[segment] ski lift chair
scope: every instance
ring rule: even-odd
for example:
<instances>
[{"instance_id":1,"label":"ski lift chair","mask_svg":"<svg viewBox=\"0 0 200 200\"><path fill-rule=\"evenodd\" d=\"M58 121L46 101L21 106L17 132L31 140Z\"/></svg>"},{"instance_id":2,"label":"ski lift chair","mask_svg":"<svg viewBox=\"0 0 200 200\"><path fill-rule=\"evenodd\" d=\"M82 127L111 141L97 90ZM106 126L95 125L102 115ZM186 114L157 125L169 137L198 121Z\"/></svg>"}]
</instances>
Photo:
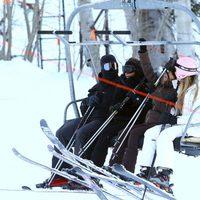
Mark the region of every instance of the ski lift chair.
<instances>
[{"instance_id":1,"label":"ski lift chair","mask_svg":"<svg viewBox=\"0 0 200 200\"><path fill-rule=\"evenodd\" d=\"M200 137L198 137L188 136L187 133L189 127L193 127L198 126L200 129L200 123L195 124L191 124L191 122L192 118L197 111L198 110L200 110L200 106L198 106L192 113L189 118L185 128L183 132L182 137L180 139L180 148L179 152L186 155L191 156L192 156L196 157L200 155Z\"/></svg>"}]
</instances>

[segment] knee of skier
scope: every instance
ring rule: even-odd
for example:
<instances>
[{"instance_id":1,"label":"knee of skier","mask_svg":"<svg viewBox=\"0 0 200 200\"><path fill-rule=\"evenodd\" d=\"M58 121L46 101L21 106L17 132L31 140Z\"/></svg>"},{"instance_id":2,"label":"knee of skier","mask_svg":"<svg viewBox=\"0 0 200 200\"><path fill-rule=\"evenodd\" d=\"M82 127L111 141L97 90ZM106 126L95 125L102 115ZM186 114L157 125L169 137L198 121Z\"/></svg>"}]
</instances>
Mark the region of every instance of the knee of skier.
<instances>
[{"instance_id":1,"label":"knee of skier","mask_svg":"<svg viewBox=\"0 0 200 200\"><path fill-rule=\"evenodd\" d=\"M165 131L161 132L157 140L157 143L160 144L165 144L169 142L172 142L174 140L172 139L171 139L169 134L165 133Z\"/></svg>"},{"instance_id":2,"label":"knee of skier","mask_svg":"<svg viewBox=\"0 0 200 200\"><path fill-rule=\"evenodd\" d=\"M149 129L145 132L144 137L145 141L154 141L155 140L154 133Z\"/></svg>"},{"instance_id":3,"label":"knee of skier","mask_svg":"<svg viewBox=\"0 0 200 200\"><path fill-rule=\"evenodd\" d=\"M62 136L62 130L61 132L59 128L56 132L56 136L60 141L60 139Z\"/></svg>"}]
</instances>

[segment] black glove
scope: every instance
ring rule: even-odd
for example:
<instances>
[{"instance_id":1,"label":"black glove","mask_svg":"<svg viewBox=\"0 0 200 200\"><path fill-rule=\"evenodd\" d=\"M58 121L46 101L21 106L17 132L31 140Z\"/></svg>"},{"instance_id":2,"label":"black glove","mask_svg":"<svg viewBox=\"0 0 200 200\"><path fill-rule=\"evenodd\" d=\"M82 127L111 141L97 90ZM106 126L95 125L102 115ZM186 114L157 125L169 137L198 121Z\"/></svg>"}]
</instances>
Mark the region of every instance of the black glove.
<instances>
[{"instance_id":1,"label":"black glove","mask_svg":"<svg viewBox=\"0 0 200 200\"><path fill-rule=\"evenodd\" d=\"M170 56L170 60L165 64L164 68L165 68L170 71L175 71L175 66L174 65L176 61L176 60L171 57Z\"/></svg>"},{"instance_id":2,"label":"black glove","mask_svg":"<svg viewBox=\"0 0 200 200\"><path fill-rule=\"evenodd\" d=\"M100 104L100 98L96 95L92 95L88 97L87 102L87 106L91 106L92 107L96 106Z\"/></svg>"},{"instance_id":3,"label":"black glove","mask_svg":"<svg viewBox=\"0 0 200 200\"><path fill-rule=\"evenodd\" d=\"M116 103L116 104L109 107L109 112L112 113L115 111L118 111L122 109L121 104L122 103Z\"/></svg>"},{"instance_id":4,"label":"black glove","mask_svg":"<svg viewBox=\"0 0 200 200\"><path fill-rule=\"evenodd\" d=\"M143 53L147 52L147 46L145 45L140 45L139 53ZM147 41L143 38L140 38L139 41L142 42Z\"/></svg>"},{"instance_id":5,"label":"black glove","mask_svg":"<svg viewBox=\"0 0 200 200\"><path fill-rule=\"evenodd\" d=\"M170 94L165 94L163 97L163 99L170 101L174 103L177 101L177 91L175 90L169 93Z\"/></svg>"},{"instance_id":6,"label":"black glove","mask_svg":"<svg viewBox=\"0 0 200 200\"><path fill-rule=\"evenodd\" d=\"M165 124L169 124L173 125L177 124L177 117L169 113L164 112L164 113L161 114L160 118L159 122L160 120L160 123Z\"/></svg>"},{"instance_id":7,"label":"black glove","mask_svg":"<svg viewBox=\"0 0 200 200\"><path fill-rule=\"evenodd\" d=\"M133 103L140 103L142 101L141 97L138 96L138 95L131 91L129 91L126 95L127 97L131 97L129 98L131 99Z\"/></svg>"},{"instance_id":8,"label":"black glove","mask_svg":"<svg viewBox=\"0 0 200 200\"><path fill-rule=\"evenodd\" d=\"M154 92L156 87L155 86L154 84L149 82L150 83L146 83L146 87L145 88L146 92L151 94L152 93Z\"/></svg>"}]
</instances>

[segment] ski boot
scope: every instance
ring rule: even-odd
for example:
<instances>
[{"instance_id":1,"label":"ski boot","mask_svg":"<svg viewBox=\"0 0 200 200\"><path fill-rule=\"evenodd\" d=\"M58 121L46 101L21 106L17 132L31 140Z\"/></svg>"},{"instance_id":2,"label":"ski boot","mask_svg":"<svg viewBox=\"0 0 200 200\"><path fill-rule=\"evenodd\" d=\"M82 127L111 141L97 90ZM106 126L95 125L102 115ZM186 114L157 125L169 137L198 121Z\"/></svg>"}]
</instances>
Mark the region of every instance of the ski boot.
<instances>
[{"instance_id":1,"label":"ski boot","mask_svg":"<svg viewBox=\"0 0 200 200\"><path fill-rule=\"evenodd\" d=\"M68 184L63 186L62 188L64 189L73 190L88 190L86 191L90 190L91 190L91 189L83 185L73 181L69 181L69 183Z\"/></svg>"},{"instance_id":2,"label":"ski boot","mask_svg":"<svg viewBox=\"0 0 200 200\"><path fill-rule=\"evenodd\" d=\"M150 181L155 184L155 185L161 189L166 191L168 193L173 194L173 192L171 188L174 185L169 183L170 179L170 174L174 173L172 169L164 168L158 168L158 174L153 177L150 178Z\"/></svg>"},{"instance_id":3,"label":"ski boot","mask_svg":"<svg viewBox=\"0 0 200 200\"><path fill-rule=\"evenodd\" d=\"M59 177L61 178L57 178L53 179L49 184L49 179L47 179L42 183L36 184L36 188L41 188L45 189L55 187L63 187L69 183L69 180L65 178Z\"/></svg>"},{"instance_id":4,"label":"ski boot","mask_svg":"<svg viewBox=\"0 0 200 200\"><path fill-rule=\"evenodd\" d=\"M148 180L149 177L150 179L150 177L155 175L156 173L155 168L153 168L151 169L151 167L146 166L142 166L140 170L140 173L137 174L138 177L143 179ZM136 181L135 180L134 185L141 185L141 183ZM151 170L151 172L150 172L150 168ZM150 175L148 174L150 173Z\"/></svg>"}]
</instances>

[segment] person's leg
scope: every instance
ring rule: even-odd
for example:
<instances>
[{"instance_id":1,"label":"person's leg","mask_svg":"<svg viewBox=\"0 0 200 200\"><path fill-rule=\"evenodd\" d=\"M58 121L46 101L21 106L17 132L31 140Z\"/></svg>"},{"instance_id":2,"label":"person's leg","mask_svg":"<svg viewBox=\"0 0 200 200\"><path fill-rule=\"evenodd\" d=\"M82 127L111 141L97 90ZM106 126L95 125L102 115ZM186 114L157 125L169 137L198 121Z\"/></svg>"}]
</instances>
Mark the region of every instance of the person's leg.
<instances>
[{"instance_id":1,"label":"person's leg","mask_svg":"<svg viewBox=\"0 0 200 200\"><path fill-rule=\"evenodd\" d=\"M90 160L91 159L94 163L94 164L100 167L101 167L104 165L105 161L108 151L108 149L112 140L117 134L121 129L123 129L126 124L125 122L113 121L104 129L98 138L92 152Z\"/></svg>"},{"instance_id":2,"label":"person's leg","mask_svg":"<svg viewBox=\"0 0 200 200\"><path fill-rule=\"evenodd\" d=\"M149 179L157 186L163 189L169 193L173 193L173 192L170 186L170 176L173 172L174 158L175 153L174 150L173 141L176 137L180 137L182 134L184 127L185 126L172 126L174 127L167 128L162 131L159 136L156 143L156 151L157 157L156 155L155 165L157 168L157 175Z\"/></svg>"},{"instance_id":3,"label":"person's leg","mask_svg":"<svg viewBox=\"0 0 200 200\"><path fill-rule=\"evenodd\" d=\"M128 171L134 172L135 168L136 160L137 162L138 148L139 142L142 137L144 137L144 134L146 130L154 126L153 124L142 124L139 126L134 127L130 133L128 141L127 149L126 147L123 158L122 163Z\"/></svg>"},{"instance_id":4,"label":"person's leg","mask_svg":"<svg viewBox=\"0 0 200 200\"><path fill-rule=\"evenodd\" d=\"M56 136L62 144L66 147L68 143L73 135L81 119L79 118L71 120L70 120L65 123L62 127L57 130L56 135ZM52 166L54 169L57 164L59 159L54 156L52 158ZM63 162L63 164L58 168L60 169L69 167L69 165ZM59 154L60 153L58 149L55 147L54 146L55 152L56 150Z\"/></svg>"},{"instance_id":5,"label":"person's leg","mask_svg":"<svg viewBox=\"0 0 200 200\"><path fill-rule=\"evenodd\" d=\"M111 166L116 163L121 164L122 162L122 160L125 148L126 148L128 140L128 135L124 140L124 137L120 137L120 139L118 139L119 137L122 133L122 131L120 131L117 137L117 139L115 143L114 148L113 148L111 157L109 161L109 166Z\"/></svg>"},{"instance_id":6,"label":"person's leg","mask_svg":"<svg viewBox=\"0 0 200 200\"><path fill-rule=\"evenodd\" d=\"M156 141L160 133L160 132L162 125L157 125L147 130L144 135L144 141L141 153L141 161L140 165L143 166L151 166L154 156L156 149Z\"/></svg>"},{"instance_id":7,"label":"person's leg","mask_svg":"<svg viewBox=\"0 0 200 200\"><path fill-rule=\"evenodd\" d=\"M121 135L123 131L123 130L119 132L118 137L117 135L117 141L114 146L111 157L109 161L109 165L111 166L116 163L121 164L122 164L122 160L124 155L124 152L127 146L128 140L128 139L130 132L127 136L127 132L125 131L122 137ZM139 124L133 126L134 128L140 126ZM120 139L118 139L119 138L120 136Z\"/></svg>"},{"instance_id":8,"label":"person's leg","mask_svg":"<svg viewBox=\"0 0 200 200\"><path fill-rule=\"evenodd\" d=\"M155 163L155 166L168 168L173 169L174 161L174 156L175 154L174 149L173 142L176 137L178 137L182 136L184 126L175 126L167 128L161 132L157 140L157 144L156 151L157 155Z\"/></svg>"},{"instance_id":9,"label":"person's leg","mask_svg":"<svg viewBox=\"0 0 200 200\"><path fill-rule=\"evenodd\" d=\"M81 119L79 118L76 119L68 120L64 125L57 130L56 135L56 136L65 147L66 147L69 141L76 129ZM39 188L44 188L48 186L60 186L68 183L68 180L56 174L54 174L52 173L50 178L46 180L42 183L36 184L36 187ZM52 158L52 168L56 168L60 170L61 170L64 168L70 168L71 166L64 162L60 165L59 159L54 156ZM55 147L54 148L56 152L60 153L59 150Z\"/></svg>"},{"instance_id":10,"label":"person's leg","mask_svg":"<svg viewBox=\"0 0 200 200\"><path fill-rule=\"evenodd\" d=\"M102 124L103 122L98 120L94 120L90 122L89 122L80 128L77 132L75 139L75 153L76 155L80 155L81 152L81 157L86 158L90 157L92 155L87 155L90 154L92 146L93 146L95 141L92 141L91 145L87 148L82 151L82 149L85 145L96 132Z\"/></svg>"}]
</instances>

